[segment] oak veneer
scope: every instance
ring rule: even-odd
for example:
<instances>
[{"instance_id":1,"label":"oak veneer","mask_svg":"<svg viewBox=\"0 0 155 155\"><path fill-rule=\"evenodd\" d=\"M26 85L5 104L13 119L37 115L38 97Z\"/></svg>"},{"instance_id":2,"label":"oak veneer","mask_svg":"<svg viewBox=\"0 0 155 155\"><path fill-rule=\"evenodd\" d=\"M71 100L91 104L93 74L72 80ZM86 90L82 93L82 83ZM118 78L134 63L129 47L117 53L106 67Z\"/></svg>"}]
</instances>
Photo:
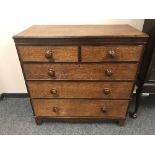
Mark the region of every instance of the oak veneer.
<instances>
[{"instance_id":1,"label":"oak veneer","mask_svg":"<svg viewBox=\"0 0 155 155\"><path fill-rule=\"evenodd\" d=\"M61 38L68 37L72 38L79 37L97 37L101 36L106 37L134 37L132 38L141 37L146 38L148 37L145 33L141 32L134 28L129 25L121 25L117 24L119 25L34 25L27 29L21 32L14 36L14 38L21 38L19 39L26 38Z\"/></svg>"},{"instance_id":2,"label":"oak veneer","mask_svg":"<svg viewBox=\"0 0 155 155\"><path fill-rule=\"evenodd\" d=\"M117 61L124 61L122 62L131 61L139 61L140 59L143 47L144 46L138 45L140 46L122 46L118 45L120 46L82 46L81 48L82 52L82 61L85 62L94 62ZM114 56L111 56L108 52L112 50L113 52L114 50Z\"/></svg>"},{"instance_id":3,"label":"oak veneer","mask_svg":"<svg viewBox=\"0 0 155 155\"><path fill-rule=\"evenodd\" d=\"M34 107L34 111L36 116L46 116L44 115L51 117L67 117L100 117L111 118L113 117L118 119L119 118L123 117L126 113L126 112L128 105L128 100L113 100L115 101L109 100L86 100L78 99L80 100L62 99L61 100L57 99L50 100L48 99L34 99L33 98L32 103Z\"/></svg>"},{"instance_id":4,"label":"oak veneer","mask_svg":"<svg viewBox=\"0 0 155 155\"><path fill-rule=\"evenodd\" d=\"M106 64L57 64L34 64L31 63L27 64L23 64L24 69L26 78L28 80L54 80L134 80L136 75L138 63L129 64L123 63L116 64L112 63ZM35 69L35 73L34 71ZM129 73L130 71L130 75Z\"/></svg>"},{"instance_id":5,"label":"oak veneer","mask_svg":"<svg viewBox=\"0 0 155 155\"><path fill-rule=\"evenodd\" d=\"M64 46L66 47L62 46L18 46L18 48L21 58L22 61L27 62L77 62L78 60L78 47L74 46L68 46L70 47ZM46 55L46 52L50 52L52 54L47 57Z\"/></svg>"},{"instance_id":6,"label":"oak veneer","mask_svg":"<svg viewBox=\"0 0 155 155\"><path fill-rule=\"evenodd\" d=\"M68 81L62 82L38 81L29 81L27 82L29 89L29 91L32 98L97 98L95 99L100 98L121 99L130 99L130 94L132 89L133 83L134 82L74 82ZM110 90L109 94L107 94L103 91L106 89ZM55 93L51 93L51 90L55 90L56 91Z\"/></svg>"}]
</instances>

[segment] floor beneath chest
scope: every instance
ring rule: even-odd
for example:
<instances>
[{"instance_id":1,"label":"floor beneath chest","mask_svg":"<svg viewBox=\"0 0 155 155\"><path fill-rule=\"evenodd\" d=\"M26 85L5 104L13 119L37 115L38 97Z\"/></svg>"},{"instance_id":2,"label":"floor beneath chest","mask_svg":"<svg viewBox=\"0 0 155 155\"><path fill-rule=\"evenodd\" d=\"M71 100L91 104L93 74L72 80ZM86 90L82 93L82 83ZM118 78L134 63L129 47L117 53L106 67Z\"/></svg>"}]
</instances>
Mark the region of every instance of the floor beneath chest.
<instances>
[{"instance_id":1,"label":"floor beneath chest","mask_svg":"<svg viewBox=\"0 0 155 155\"><path fill-rule=\"evenodd\" d=\"M134 120L128 117L127 118L125 127L121 127L116 124L115 122L111 121L105 121L102 123L74 123L50 122L44 122L41 126L37 126L35 123L32 112L29 100L29 98L5 98L1 101L0 102L0 133L1 135L5 134L18 135L18 134L33 135L31 134L38 135L42 134L45 135L79 135L77 134L84 135L120 135L143 134L155 134L155 98L153 97L148 97L150 98L145 98L142 100L138 115L138 118ZM131 109L132 107L132 103L130 107Z\"/></svg>"}]
</instances>

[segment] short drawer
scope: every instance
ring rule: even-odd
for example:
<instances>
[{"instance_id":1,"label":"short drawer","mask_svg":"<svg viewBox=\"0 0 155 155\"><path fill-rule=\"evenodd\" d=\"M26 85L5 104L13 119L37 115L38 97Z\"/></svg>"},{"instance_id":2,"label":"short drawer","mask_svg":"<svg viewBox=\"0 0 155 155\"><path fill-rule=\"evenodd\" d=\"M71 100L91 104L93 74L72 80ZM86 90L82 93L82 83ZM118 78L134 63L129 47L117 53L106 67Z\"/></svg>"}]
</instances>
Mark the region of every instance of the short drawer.
<instances>
[{"instance_id":1,"label":"short drawer","mask_svg":"<svg viewBox=\"0 0 155 155\"><path fill-rule=\"evenodd\" d=\"M82 46L81 49L82 61L85 62L96 62L113 61L140 61L140 57L141 57L143 46L139 45L140 46L125 46L121 45L123 46Z\"/></svg>"},{"instance_id":2,"label":"short drawer","mask_svg":"<svg viewBox=\"0 0 155 155\"><path fill-rule=\"evenodd\" d=\"M60 62L77 62L78 60L78 48L75 46L18 46L17 48L18 50L22 61L27 62Z\"/></svg>"},{"instance_id":3,"label":"short drawer","mask_svg":"<svg viewBox=\"0 0 155 155\"><path fill-rule=\"evenodd\" d=\"M24 70L26 77L26 79L31 80L35 79L46 80L134 80L136 74L138 63L134 64L126 63L113 64L107 63L109 64L23 64Z\"/></svg>"},{"instance_id":4,"label":"short drawer","mask_svg":"<svg viewBox=\"0 0 155 155\"><path fill-rule=\"evenodd\" d=\"M126 113L128 105L128 100L85 100L79 99L81 100L62 99L38 99L33 99L32 102L33 108L36 116L40 116L57 117L99 117L108 118L112 117L117 118L125 118Z\"/></svg>"},{"instance_id":5,"label":"short drawer","mask_svg":"<svg viewBox=\"0 0 155 155\"><path fill-rule=\"evenodd\" d=\"M62 81L58 82L44 81L45 82L39 81L28 81L29 93L30 91L31 98L110 98L119 99L117 98L124 99L129 99L130 97L131 92L133 83L131 82L77 82L65 81L67 82Z\"/></svg>"}]
</instances>

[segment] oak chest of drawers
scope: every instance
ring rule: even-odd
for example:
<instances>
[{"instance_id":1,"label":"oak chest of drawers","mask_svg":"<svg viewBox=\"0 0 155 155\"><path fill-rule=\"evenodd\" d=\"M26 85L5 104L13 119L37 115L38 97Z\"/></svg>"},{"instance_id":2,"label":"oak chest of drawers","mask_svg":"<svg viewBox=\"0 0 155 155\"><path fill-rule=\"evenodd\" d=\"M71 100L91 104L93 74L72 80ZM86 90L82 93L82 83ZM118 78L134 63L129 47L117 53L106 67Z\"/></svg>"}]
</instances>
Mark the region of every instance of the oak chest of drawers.
<instances>
[{"instance_id":1,"label":"oak chest of drawers","mask_svg":"<svg viewBox=\"0 0 155 155\"><path fill-rule=\"evenodd\" d=\"M124 125L129 102L132 96L132 92L134 87L134 83L138 70L144 47L147 41L148 36L145 34L135 29L128 25L101 25L96 26L92 25L78 26L67 26L45 25L39 26L33 26L13 37L15 42L29 95L30 95L31 103L35 118L37 124L41 124L44 119L49 118L60 120L79 120L77 121L85 120L94 121L108 119L118 120L120 125Z\"/></svg>"}]
</instances>

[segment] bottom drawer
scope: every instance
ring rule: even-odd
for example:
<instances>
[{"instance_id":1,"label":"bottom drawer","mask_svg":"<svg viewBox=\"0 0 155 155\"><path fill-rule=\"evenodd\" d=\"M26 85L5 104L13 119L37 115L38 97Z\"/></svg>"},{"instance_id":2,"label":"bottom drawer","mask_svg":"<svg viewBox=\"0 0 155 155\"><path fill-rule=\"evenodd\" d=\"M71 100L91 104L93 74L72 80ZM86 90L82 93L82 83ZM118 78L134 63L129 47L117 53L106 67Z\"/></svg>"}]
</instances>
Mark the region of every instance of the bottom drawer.
<instances>
[{"instance_id":1,"label":"bottom drawer","mask_svg":"<svg viewBox=\"0 0 155 155\"><path fill-rule=\"evenodd\" d=\"M33 107L35 115L37 116L54 117L94 117L113 118L125 118L129 100L96 100L68 99L33 99L32 102Z\"/></svg>"}]
</instances>

